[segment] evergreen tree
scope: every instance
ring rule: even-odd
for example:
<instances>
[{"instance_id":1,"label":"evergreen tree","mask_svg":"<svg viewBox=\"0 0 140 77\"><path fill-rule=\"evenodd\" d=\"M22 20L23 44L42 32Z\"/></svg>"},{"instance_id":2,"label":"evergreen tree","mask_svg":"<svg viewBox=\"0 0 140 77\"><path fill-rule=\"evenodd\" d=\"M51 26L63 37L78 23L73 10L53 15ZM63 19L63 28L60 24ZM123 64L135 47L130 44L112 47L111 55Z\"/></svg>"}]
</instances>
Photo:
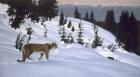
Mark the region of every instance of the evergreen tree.
<instances>
[{"instance_id":1,"label":"evergreen tree","mask_svg":"<svg viewBox=\"0 0 140 77\"><path fill-rule=\"evenodd\" d=\"M68 28L71 28L72 25L71 20L70 20L68 24Z\"/></svg>"},{"instance_id":2,"label":"evergreen tree","mask_svg":"<svg viewBox=\"0 0 140 77\"><path fill-rule=\"evenodd\" d=\"M85 21L89 21L89 15L87 11L84 18Z\"/></svg>"},{"instance_id":3,"label":"evergreen tree","mask_svg":"<svg viewBox=\"0 0 140 77\"><path fill-rule=\"evenodd\" d=\"M64 16L63 11L61 11L59 22L59 24L60 26L66 24L67 20Z\"/></svg>"},{"instance_id":4,"label":"evergreen tree","mask_svg":"<svg viewBox=\"0 0 140 77\"><path fill-rule=\"evenodd\" d=\"M34 0L32 4L30 4L28 8L29 8L29 11L28 18L31 18L31 21L35 23L38 23L40 19L42 23L42 26L44 21L45 23L45 20L42 22L43 18L42 21L40 17L41 15L40 9L41 11L42 9L41 10L37 4L39 4L35 1L37 0Z\"/></svg>"},{"instance_id":5,"label":"evergreen tree","mask_svg":"<svg viewBox=\"0 0 140 77\"><path fill-rule=\"evenodd\" d=\"M70 36L70 43L74 43L74 36L73 38L72 34L68 35Z\"/></svg>"},{"instance_id":6,"label":"evergreen tree","mask_svg":"<svg viewBox=\"0 0 140 77\"><path fill-rule=\"evenodd\" d=\"M32 1L30 0L8 0L8 3L6 3L10 6L9 7L7 11L8 14L10 18L9 17L9 22L11 26L11 28L18 29L16 28L20 28L20 26L23 22L24 24L24 19L27 17L24 17L28 14L27 10L28 12L27 8L29 7L25 6Z\"/></svg>"},{"instance_id":7,"label":"evergreen tree","mask_svg":"<svg viewBox=\"0 0 140 77\"><path fill-rule=\"evenodd\" d=\"M73 25L71 31L74 32L75 30L74 26Z\"/></svg>"},{"instance_id":8,"label":"evergreen tree","mask_svg":"<svg viewBox=\"0 0 140 77\"><path fill-rule=\"evenodd\" d=\"M129 25L130 23L130 32L129 37L132 51L135 51L133 52L138 54L137 50L138 52L137 48L138 44L138 31L137 27L138 29L137 25L137 21L132 11L131 14L131 15L129 19L130 20Z\"/></svg>"},{"instance_id":9,"label":"evergreen tree","mask_svg":"<svg viewBox=\"0 0 140 77\"><path fill-rule=\"evenodd\" d=\"M82 19L81 18L81 13L79 12L77 7L76 6L74 13L74 18Z\"/></svg>"},{"instance_id":10,"label":"evergreen tree","mask_svg":"<svg viewBox=\"0 0 140 77\"><path fill-rule=\"evenodd\" d=\"M59 22L60 27L58 28L60 28L59 32L61 39L62 42L63 40L66 44L67 40L66 42L66 37L65 26L63 26L67 23L67 19L64 17L63 11L61 11Z\"/></svg>"},{"instance_id":11,"label":"evergreen tree","mask_svg":"<svg viewBox=\"0 0 140 77\"><path fill-rule=\"evenodd\" d=\"M45 23L44 28L45 31L44 32L44 38L47 38L47 28Z\"/></svg>"},{"instance_id":12,"label":"evergreen tree","mask_svg":"<svg viewBox=\"0 0 140 77\"><path fill-rule=\"evenodd\" d=\"M65 26L63 25L61 26L60 27L60 31L61 41L65 41L64 42L66 41L66 37Z\"/></svg>"},{"instance_id":13,"label":"evergreen tree","mask_svg":"<svg viewBox=\"0 0 140 77\"><path fill-rule=\"evenodd\" d=\"M24 37L23 35L19 41L19 48L18 48L21 52L21 49L23 45L24 41L25 43L25 36L26 38L25 34Z\"/></svg>"},{"instance_id":14,"label":"evergreen tree","mask_svg":"<svg viewBox=\"0 0 140 77\"><path fill-rule=\"evenodd\" d=\"M20 35L21 37L20 32L17 36L15 44L15 48L18 49L19 47Z\"/></svg>"},{"instance_id":15,"label":"evergreen tree","mask_svg":"<svg viewBox=\"0 0 140 77\"><path fill-rule=\"evenodd\" d=\"M83 46L84 43L82 38L83 36L83 31L84 29L82 27L81 21L78 26L79 28L78 36L77 43L82 44Z\"/></svg>"},{"instance_id":16,"label":"evergreen tree","mask_svg":"<svg viewBox=\"0 0 140 77\"><path fill-rule=\"evenodd\" d=\"M105 18L105 22L106 28L110 31L114 33L116 33L116 29L117 29L115 22L116 23L115 21L114 12L113 10L109 10L108 12L107 10L107 14Z\"/></svg>"},{"instance_id":17,"label":"evergreen tree","mask_svg":"<svg viewBox=\"0 0 140 77\"><path fill-rule=\"evenodd\" d=\"M62 10L61 12L59 21L59 25L64 25L64 15Z\"/></svg>"},{"instance_id":18,"label":"evergreen tree","mask_svg":"<svg viewBox=\"0 0 140 77\"><path fill-rule=\"evenodd\" d=\"M91 11L89 20L91 23L95 23L94 15L93 11Z\"/></svg>"},{"instance_id":19,"label":"evergreen tree","mask_svg":"<svg viewBox=\"0 0 140 77\"><path fill-rule=\"evenodd\" d=\"M58 5L57 7L57 1L55 0L41 0L37 1L33 0L4 0L2 1L4 4L8 4L9 6L8 10L7 11L9 17L9 21L11 28L12 28L16 29L21 27L19 26L23 23L24 23L25 20L23 19L30 18L31 18L31 22L32 20L35 24L35 22L39 22L39 20L43 20L43 22L44 22L49 19L49 20L53 18L57 15L58 10L57 9Z\"/></svg>"},{"instance_id":20,"label":"evergreen tree","mask_svg":"<svg viewBox=\"0 0 140 77\"><path fill-rule=\"evenodd\" d=\"M138 53L137 52L137 41L138 43L137 37L138 33L137 35L138 31L137 33L137 22L135 17L133 13L132 12L130 16L129 17L129 12L127 11L123 11L120 17L119 27L120 31L120 33L118 34L120 34L118 39L125 44L124 48L130 52Z\"/></svg>"},{"instance_id":21,"label":"evergreen tree","mask_svg":"<svg viewBox=\"0 0 140 77\"><path fill-rule=\"evenodd\" d=\"M9 14L7 15L11 18L9 18L9 22L13 22L14 20L15 15L15 11L13 10L15 10L12 6L8 8L6 12Z\"/></svg>"},{"instance_id":22,"label":"evergreen tree","mask_svg":"<svg viewBox=\"0 0 140 77\"><path fill-rule=\"evenodd\" d=\"M57 7L57 1L55 0L39 0L38 4L39 8L40 16L41 16L43 20L50 20L56 16L58 11L57 9L58 5Z\"/></svg>"},{"instance_id":23,"label":"evergreen tree","mask_svg":"<svg viewBox=\"0 0 140 77\"><path fill-rule=\"evenodd\" d=\"M119 38L119 40L125 44L125 50L126 48L129 52L130 51L128 42L129 40L128 41L129 35L129 15L128 11L123 11L120 17L119 27L120 31L119 35L120 33Z\"/></svg>"},{"instance_id":24,"label":"evergreen tree","mask_svg":"<svg viewBox=\"0 0 140 77\"><path fill-rule=\"evenodd\" d=\"M17 36L17 38L15 43L15 47L17 50L18 48L20 52L22 47L22 46L25 41L25 37L27 37L25 35L23 36L20 35L20 32Z\"/></svg>"},{"instance_id":25,"label":"evergreen tree","mask_svg":"<svg viewBox=\"0 0 140 77\"><path fill-rule=\"evenodd\" d=\"M95 48L99 46L103 46L102 45L103 40L101 38L98 34L98 30L97 26L94 26L94 35L95 33L94 39L91 45L92 48Z\"/></svg>"},{"instance_id":26,"label":"evergreen tree","mask_svg":"<svg viewBox=\"0 0 140 77\"><path fill-rule=\"evenodd\" d=\"M74 38L71 33L68 35L68 43L74 43Z\"/></svg>"}]
</instances>

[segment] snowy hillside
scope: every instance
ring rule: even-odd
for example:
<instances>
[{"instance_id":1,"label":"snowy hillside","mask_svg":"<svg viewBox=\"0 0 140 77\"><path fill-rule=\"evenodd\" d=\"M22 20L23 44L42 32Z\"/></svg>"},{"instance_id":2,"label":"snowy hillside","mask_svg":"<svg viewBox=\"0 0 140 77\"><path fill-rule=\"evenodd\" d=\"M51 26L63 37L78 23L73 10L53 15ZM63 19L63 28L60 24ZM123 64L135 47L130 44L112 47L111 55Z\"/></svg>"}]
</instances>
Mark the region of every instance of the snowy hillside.
<instances>
[{"instance_id":1,"label":"snowy hillside","mask_svg":"<svg viewBox=\"0 0 140 77\"><path fill-rule=\"evenodd\" d=\"M122 49L117 49L116 52L110 52L110 50L99 47L95 49L87 48L84 46L77 44L63 44L60 40L60 36L58 33L59 27L58 25L59 21L59 17L56 17L50 21L44 23L47 25L48 32L47 35L47 39L43 37L44 29L42 25L41 27L41 23L36 23L38 24L31 23L30 20L25 20L27 21L23 24L22 24L20 29L19 30L15 30L11 29L8 25L8 21L7 16L5 20L5 15L0 15L0 67L0 77L140 77L140 57L139 57L134 54L129 53L126 51ZM19 33L26 34L26 28L27 28L29 24L30 24L33 29L33 33L31 42L36 43L56 42L58 44L58 48L56 49L52 49L50 52L50 56L48 62L44 57L43 59L39 61L35 60L31 61L32 60L28 60L24 63L19 63L15 60L20 59L21 59L21 52L20 52L14 48L15 41L18 34ZM66 29L67 33L72 33L72 34L76 39L77 35L78 27L79 22L82 22L82 26L84 27L84 42L92 43L94 36L93 27L91 23L85 21L81 21L77 19L69 17L68 16L68 20L71 20L75 28L75 32L71 32L68 28ZM115 41L115 37L109 32L99 27L99 35L103 38L104 42L103 41L103 46L105 46L109 45ZM34 53L31 57L36 60L39 56L39 53ZM116 60L111 60L105 57L114 57L115 59ZM67 25L64 26L67 27Z\"/></svg>"}]
</instances>

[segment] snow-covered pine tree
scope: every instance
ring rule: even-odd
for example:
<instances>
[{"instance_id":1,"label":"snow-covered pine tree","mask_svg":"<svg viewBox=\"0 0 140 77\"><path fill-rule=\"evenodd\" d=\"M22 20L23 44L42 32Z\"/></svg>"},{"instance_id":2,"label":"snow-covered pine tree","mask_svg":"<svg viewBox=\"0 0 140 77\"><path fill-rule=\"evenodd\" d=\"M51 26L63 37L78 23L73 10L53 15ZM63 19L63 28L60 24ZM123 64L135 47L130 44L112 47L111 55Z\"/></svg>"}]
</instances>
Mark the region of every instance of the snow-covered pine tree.
<instances>
[{"instance_id":1,"label":"snow-covered pine tree","mask_svg":"<svg viewBox=\"0 0 140 77\"><path fill-rule=\"evenodd\" d=\"M17 38L15 43L15 47L17 50L18 48L20 52L21 50L21 48L24 42L25 42L25 36L26 38L25 34L23 37L20 33L17 35Z\"/></svg>"},{"instance_id":2,"label":"snow-covered pine tree","mask_svg":"<svg viewBox=\"0 0 140 77\"><path fill-rule=\"evenodd\" d=\"M124 45L125 47L124 43L120 42L117 38L115 41L116 41L117 45L119 48L123 48L124 50Z\"/></svg>"},{"instance_id":3,"label":"snow-covered pine tree","mask_svg":"<svg viewBox=\"0 0 140 77\"><path fill-rule=\"evenodd\" d=\"M73 43L74 43L74 36L73 38L72 34L70 34L70 39L71 37L70 42Z\"/></svg>"},{"instance_id":4,"label":"snow-covered pine tree","mask_svg":"<svg viewBox=\"0 0 140 77\"><path fill-rule=\"evenodd\" d=\"M27 32L28 37L29 36L27 40L27 42L28 44L31 39L31 36L33 32L32 26L31 28L29 23L29 27L26 28Z\"/></svg>"},{"instance_id":5,"label":"snow-covered pine tree","mask_svg":"<svg viewBox=\"0 0 140 77\"><path fill-rule=\"evenodd\" d=\"M59 22L59 26L60 24L59 29L59 33L61 38L61 42L62 41L66 42L66 37L65 26L64 26L67 22L67 20L64 16L63 11L61 11Z\"/></svg>"},{"instance_id":6,"label":"snow-covered pine tree","mask_svg":"<svg viewBox=\"0 0 140 77\"><path fill-rule=\"evenodd\" d=\"M29 27L25 29L27 30L27 35L29 36L27 40L27 42L28 44L31 39L31 36L33 32L32 26L31 28L29 24Z\"/></svg>"},{"instance_id":7,"label":"snow-covered pine tree","mask_svg":"<svg viewBox=\"0 0 140 77\"><path fill-rule=\"evenodd\" d=\"M94 35L95 33L94 39L91 45L92 48L95 48L99 46L103 46L102 45L103 40L101 38L98 34L98 30L97 26L94 26Z\"/></svg>"},{"instance_id":8,"label":"snow-covered pine tree","mask_svg":"<svg viewBox=\"0 0 140 77\"><path fill-rule=\"evenodd\" d=\"M68 43L74 43L74 38L71 33L68 35Z\"/></svg>"},{"instance_id":9,"label":"snow-covered pine tree","mask_svg":"<svg viewBox=\"0 0 140 77\"><path fill-rule=\"evenodd\" d=\"M15 48L18 49L19 47L20 36L20 32L17 36L15 44Z\"/></svg>"},{"instance_id":10,"label":"snow-covered pine tree","mask_svg":"<svg viewBox=\"0 0 140 77\"><path fill-rule=\"evenodd\" d=\"M81 21L78 26L79 27L78 36L77 43L82 44L83 46L84 43L82 38L83 36L83 30L84 30L82 26L82 25Z\"/></svg>"},{"instance_id":11,"label":"snow-covered pine tree","mask_svg":"<svg viewBox=\"0 0 140 77\"><path fill-rule=\"evenodd\" d=\"M72 25L71 20L70 20L68 24L68 28L71 28Z\"/></svg>"},{"instance_id":12,"label":"snow-covered pine tree","mask_svg":"<svg viewBox=\"0 0 140 77\"><path fill-rule=\"evenodd\" d=\"M20 40L19 43L19 50L21 51L22 46L25 41L25 39L26 35L23 35Z\"/></svg>"},{"instance_id":13,"label":"snow-covered pine tree","mask_svg":"<svg viewBox=\"0 0 140 77\"><path fill-rule=\"evenodd\" d=\"M75 30L74 26L72 26L71 31L74 32Z\"/></svg>"},{"instance_id":14,"label":"snow-covered pine tree","mask_svg":"<svg viewBox=\"0 0 140 77\"><path fill-rule=\"evenodd\" d=\"M124 44L122 43L117 39L116 38L115 43L112 43L112 44L108 46L108 50L109 48L113 53L115 49L117 49L124 48Z\"/></svg>"},{"instance_id":15,"label":"snow-covered pine tree","mask_svg":"<svg viewBox=\"0 0 140 77\"><path fill-rule=\"evenodd\" d=\"M66 39L66 35L65 26L63 25L61 26L60 27L60 31L59 29L60 33L61 41L64 41L64 43Z\"/></svg>"}]
</instances>

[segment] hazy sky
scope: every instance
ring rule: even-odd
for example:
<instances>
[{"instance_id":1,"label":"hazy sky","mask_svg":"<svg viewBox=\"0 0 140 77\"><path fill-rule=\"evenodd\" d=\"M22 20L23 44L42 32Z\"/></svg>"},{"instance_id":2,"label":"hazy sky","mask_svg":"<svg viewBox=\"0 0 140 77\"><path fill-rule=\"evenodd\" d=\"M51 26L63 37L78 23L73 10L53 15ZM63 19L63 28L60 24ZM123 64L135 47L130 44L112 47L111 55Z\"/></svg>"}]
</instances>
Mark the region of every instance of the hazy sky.
<instances>
[{"instance_id":1,"label":"hazy sky","mask_svg":"<svg viewBox=\"0 0 140 77\"><path fill-rule=\"evenodd\" d=\"M87 5L140 5L140 0L58 0L60 3L65 4L74 4Z\"/></svg>"}]
</instances>

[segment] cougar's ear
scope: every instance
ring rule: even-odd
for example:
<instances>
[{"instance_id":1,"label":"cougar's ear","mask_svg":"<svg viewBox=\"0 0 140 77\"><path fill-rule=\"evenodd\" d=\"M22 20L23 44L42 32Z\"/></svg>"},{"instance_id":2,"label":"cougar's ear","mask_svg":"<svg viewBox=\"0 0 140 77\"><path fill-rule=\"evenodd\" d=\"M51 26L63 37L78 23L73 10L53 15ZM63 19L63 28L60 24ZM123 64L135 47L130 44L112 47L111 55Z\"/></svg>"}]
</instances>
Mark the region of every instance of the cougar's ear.
<instances>
[{"instance_id":1,"label":"cougar's ear","mask_svg":"<svg viewBox=\"0 0 140 77\"><path fill-rule=\"evenodd\" d=\"M51 43L54 44L54 42Z\"/></svg>"},{"instance_id":2,"label":"cougar's ear","mask_svg":"<svg viewBox=\"0 0 140 77\"><path fill-rule=\"evenodd\" d=\"M51 45L48 45L48 48L51 49Z\"/></svg>"}]
</instances>

